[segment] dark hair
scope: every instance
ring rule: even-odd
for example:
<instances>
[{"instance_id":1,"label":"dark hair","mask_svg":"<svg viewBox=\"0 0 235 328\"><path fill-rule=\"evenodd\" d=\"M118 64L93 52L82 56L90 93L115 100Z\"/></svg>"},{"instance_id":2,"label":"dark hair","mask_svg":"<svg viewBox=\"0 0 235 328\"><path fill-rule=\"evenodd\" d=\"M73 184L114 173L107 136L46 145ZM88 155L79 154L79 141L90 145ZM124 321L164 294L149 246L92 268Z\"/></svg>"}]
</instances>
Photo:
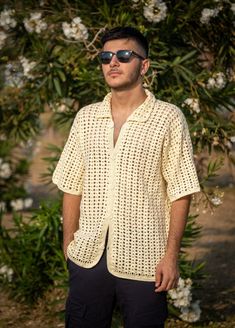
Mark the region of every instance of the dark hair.
<instances>
[{"instance_id":1,"label":"dark hair","mask_svg":"<svg viewBox=\"0 0 235 328\"><path fill-rule=\"evenodd\" d=\"M109 30L105 30L105 31L101 39L102 44L104 47L104 45L107 41L119 39L128 38L135 40L144 50L146 54L146 57L148 57L148 53L149 47L148 42L146 38L140 31L135 28L131 27L116 27Z\"/></svg>"}]
</instances>

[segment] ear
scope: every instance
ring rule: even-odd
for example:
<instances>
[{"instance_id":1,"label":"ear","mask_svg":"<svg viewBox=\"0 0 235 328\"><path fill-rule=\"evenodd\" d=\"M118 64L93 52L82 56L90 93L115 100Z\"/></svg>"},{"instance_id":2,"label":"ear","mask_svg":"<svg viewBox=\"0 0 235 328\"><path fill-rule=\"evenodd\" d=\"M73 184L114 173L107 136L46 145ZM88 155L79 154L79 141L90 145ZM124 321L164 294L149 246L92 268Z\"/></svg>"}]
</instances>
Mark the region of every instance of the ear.
<instances>
[{"instance_id":1,"label":"ear","mask_svg":"<svg viewBox=\"0 0 235 328\"><path fill-rule=\"evenodd\" d=\"M147 72L150 66L150 61L148 57L146 60L145 58L142 62L141 72L141 76L144 76Z\"/></svg>"}]
</instances>

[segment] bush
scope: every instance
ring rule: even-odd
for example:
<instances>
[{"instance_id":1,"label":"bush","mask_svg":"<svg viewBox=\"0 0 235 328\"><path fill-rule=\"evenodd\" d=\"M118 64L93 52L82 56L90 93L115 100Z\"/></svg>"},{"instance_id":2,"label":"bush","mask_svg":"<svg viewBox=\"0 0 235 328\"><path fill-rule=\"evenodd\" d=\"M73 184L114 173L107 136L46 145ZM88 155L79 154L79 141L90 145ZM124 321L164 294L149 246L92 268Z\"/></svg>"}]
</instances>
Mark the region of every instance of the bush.
<instances>
[{"instance_id":1,"label":"bush","mask_svg":"<svg viewBox=\"0 0 235 328\"><path fill-rule=\"evenodd\" d=\"M0 230L0 244L1 254L0 265L9 267L12 271L12 276L7 279L7 276L2 276L3 283L8 284L14 296L22 301L25 301L29 303L34 302L37 298L42 296L45 291L52 285L64 285L67 277L66 264L63 257L62 246L62 228L60 216L60 202L58 201L51 204L42 204L38 210L36 210L32 217L26 218L18 214L13 214L14 227L10 229L5 228L1 221Z\"/></svg>"}]
</instances>

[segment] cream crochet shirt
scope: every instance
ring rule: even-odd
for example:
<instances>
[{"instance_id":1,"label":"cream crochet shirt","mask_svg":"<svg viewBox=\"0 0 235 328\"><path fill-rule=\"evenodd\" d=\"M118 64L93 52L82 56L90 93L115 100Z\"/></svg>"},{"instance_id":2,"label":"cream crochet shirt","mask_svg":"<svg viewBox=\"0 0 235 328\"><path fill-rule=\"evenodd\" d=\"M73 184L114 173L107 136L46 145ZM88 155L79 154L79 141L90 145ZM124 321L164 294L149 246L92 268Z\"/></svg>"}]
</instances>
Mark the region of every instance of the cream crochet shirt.
<instances>
[{"instance_id":1,"label":"cream crochet shirt","mask_svg":"<svg viewBox=\"0 0 235 328\"><path fill-rule=\"evenodd\" d=\"M74 234L74 239L69 245L67 251L68 257L77 264L85 268L91 268L99 261L105 246L105 238L108 230L107 259L108 271L118 277L146 281L155 281L155 271L157 263L164 257L168 234L171 203L181 197L200 191L198 179L193 159L192 146L185 118L180 109L173 105L156 99L152 93L146 90L147 98L128 118L122 127L115 145L113 140L114 130L110 104L111 94L107 94L103 101L82 108L77 114L71 129L70 134L53 175L53 182L64 192L76 195L82 195L80 209L79 228Z\"/></svg>"}]
</instances>

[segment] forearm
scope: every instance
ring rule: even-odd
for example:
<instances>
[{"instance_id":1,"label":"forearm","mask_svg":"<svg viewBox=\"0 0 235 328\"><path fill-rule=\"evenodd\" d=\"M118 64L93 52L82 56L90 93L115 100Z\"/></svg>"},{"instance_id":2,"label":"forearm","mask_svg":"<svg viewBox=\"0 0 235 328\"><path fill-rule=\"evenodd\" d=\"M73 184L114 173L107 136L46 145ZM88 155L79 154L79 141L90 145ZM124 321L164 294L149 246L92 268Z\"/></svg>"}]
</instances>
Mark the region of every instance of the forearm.
<instances>
[{"instance_id":1,"label":"forearm","mask_svg":"<svg viewBox=\"0 0 235 328\"><path fill-rule=\"evenodd\" d=\"M181 242L184 232L190 204L191 196L189 195L176 200L172 204L170 216L170 223L168 239L166 253L166 255L171 257L177 259L179 254Z\"/></svg>"},{"instance_id":2,"label":"forearm","mask_svg":"<svg viewBox=\"0 0 235 328\"><path fill-rule=\"evenodd\" d=\"M81 196L74 195L66 193L64 193L63 200L63 249L65 258L67 258L67 248L69 244L73 239L74 232L79 228L80 209L81 197Z\"/></svg>"},{"instance_id":3,"label":"forearm","mask_svg":"<svg viewBox=\"0 0 235 328\"><path fill-rule=\"evenodd\" d=\"M164 257L156 267L156 292L166 291L177 286L179 276L178 257L180 249L180 246L184 231L189 210L191 196L190 195L181 198L173 202L171 207L170 220L170 224L167 245L166 253Z\"/></svg>"}]
</instances>

